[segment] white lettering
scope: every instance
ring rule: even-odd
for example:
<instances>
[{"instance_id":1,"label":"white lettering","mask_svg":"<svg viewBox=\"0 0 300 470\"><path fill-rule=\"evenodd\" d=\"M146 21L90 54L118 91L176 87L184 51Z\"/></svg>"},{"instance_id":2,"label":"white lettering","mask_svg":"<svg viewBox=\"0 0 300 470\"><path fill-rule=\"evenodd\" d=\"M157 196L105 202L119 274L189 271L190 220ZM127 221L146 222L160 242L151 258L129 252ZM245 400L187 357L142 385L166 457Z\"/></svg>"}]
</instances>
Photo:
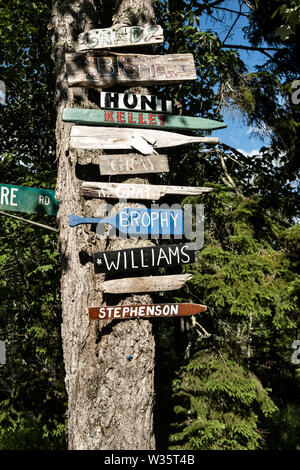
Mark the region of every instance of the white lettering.
<instances>
[{"instance_id":1,"label":"white lettering","mask_svg":"<svg viewBox=\"0 0 300 470\"><path fill-rule=\"evenodd\" d=\"M15 194L18 190L18 188L12 188L11 190L10 205L13 206L18 206L18 204L13 202L13 198L14 199L18 196Z\"/></svg>"}]
</instances>

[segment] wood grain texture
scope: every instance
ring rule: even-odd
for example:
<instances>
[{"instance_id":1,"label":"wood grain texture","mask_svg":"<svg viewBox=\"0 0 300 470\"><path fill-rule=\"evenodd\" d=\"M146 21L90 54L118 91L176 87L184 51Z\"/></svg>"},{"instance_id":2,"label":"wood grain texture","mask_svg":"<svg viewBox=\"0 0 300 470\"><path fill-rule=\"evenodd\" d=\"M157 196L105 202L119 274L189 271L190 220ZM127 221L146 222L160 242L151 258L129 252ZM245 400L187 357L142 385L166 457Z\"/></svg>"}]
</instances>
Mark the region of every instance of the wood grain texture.
<instances>
[{"instance_id":1,"label":"wood grain texture","mask_svg":"<svg viewBox=\"0 0 300 470\"><path fill-rule=\"evenodd\" d=\"M176 304L173 303L169 304L161 304L139 305L125 305L101 307L93 307L89 308L89 319L92 320L115 319L126 319L143 318L147 319L152 318L175 317L184 316L191 316L206 311L207 307L201 304L185 303Z\"/></svg>"},{"instance_id":2,"label":"wood grain texture","mask_svg":"<svg viewBox=\"0 0 300 470\"><path fill-rule=\"evenodd\" d=\"M174 84L197 79L194 61L192 54L145 55L141 54L128 54L101 52L94 51L90 53L66 53L65 57L67 78L69 86L76 86L108 88L117 85L131 86L136 85L148 86L160 84Z\"/></svg>"},{"instance_id":3,"label":"wood grain texture","mask_svg":"<svg viewBox=\"0 0 300 470\"><path fill-rule=\"evenodd\" d=\"M175 186L134 184L118 183L114 183L92 182L88 181L81 184L81 194L86 197L108 198L129 199L136 199L157 200L166 195L199 195L213 191L213 188L207 187L193 187Z\"/></svg>"},{"instance_id":4,"label":"wood grain texture","mask_svg":"<svg viewBox=\"0 0 300 470\"><path fill-rule=\"evenodd\" d=\"M176 274L178 275L155 276L141 277L127 278L104 281L101 286L104 293L118 294L127 293L152 292L178 290L184 286L184 284L192 278L192 274Z\"/></svg>"},{"instance_id":5,"label":"wood grain texture","mask_svg":"<svg viewBox=\"0 0 300 470\"><path fill-rule=\"evenodd\" d=\"M70 139L70 147L77 149L101 149L105 150L109 149L116 150L125 149L132 150L133 147L131 143L135 136L142 137L145 141L150 142L154 148L163 148L184 145L191 143L198 143L215 144L219 142L218 138L210 137L199 137L186 135L177 133L158 130L146 129L138 129L110 127L103 127L81 126L74 125L71 130Z\"/></svg>"},{"instance_id":6,"label":"wood grain texture","mask_svg":"<svg viewBox=\"0 0 300 470\"><path fill-rule=\"evenodd\" d=\"M137 154L121 154L117 155L102 155L99 159L100 175L116 175L135 174L158 173L169 172L168 158L167 155L152 155L144 156Z\"/></svg>"},{"instance_id":7,"label":"wood grain texture","mask_svg":"<svg viewBox=\"0 0 300 470\"><path fill-rule=\"evenodd\" d=\"M114 48L122 48L120 47L154 44L162 43L164 39L162 26L156 25L147 25L143 27L137 26L117 25L110 28L98 29L93 29L85 33L81 33L78 37L76 48L77 51L94 50Z\"/></svg>"}]
</instances>

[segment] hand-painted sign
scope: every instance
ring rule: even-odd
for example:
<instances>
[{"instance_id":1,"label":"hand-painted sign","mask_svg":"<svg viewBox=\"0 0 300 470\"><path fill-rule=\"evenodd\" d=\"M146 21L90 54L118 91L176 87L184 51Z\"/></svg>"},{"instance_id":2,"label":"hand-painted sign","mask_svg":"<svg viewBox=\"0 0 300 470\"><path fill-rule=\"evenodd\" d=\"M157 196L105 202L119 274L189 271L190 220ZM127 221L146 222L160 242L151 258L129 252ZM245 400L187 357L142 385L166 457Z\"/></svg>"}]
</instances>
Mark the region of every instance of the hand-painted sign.
<instances>
[{"instance_id":1,"label":"hand-painted sign","mask_svg":"<svg viewBox=\"0 0 300 470\"><path fill-rule=\"evenodd\" d=\"M77 51L81 51L93 49L104 49L121 47L142 45L162 43L164 39L163 36L163 30L161 26L157 25L150 25L150 24L143 27L137 26L129 26L125 25L113 26L110 28L91 30L85 33L81 33L78 38L78 44L76 48Z\"/></svg>"},{"instance_id":2,"label":"hand-painted sign","mask_svg":"<svg viewBox=\"0 0 300 470\"><path fill-rule=\"evenodd\" d=\"M4 341L0 341L0 364L2 364L2 365L6 363L6 352L5 343Z\"/></svg>"},{"instance_id":3,"label":"hand-painted sign","mask_svg":"<svg viewBox=\"0 0 300 470\"><path fill-rule=\"evenodd\" d=\"M161 112L164 113L172 113L172 101L165 98L159 98L154 95L132 94L128 93L124 94L113 92L100 92L100 108L109 108L133 110Z\"/></svg>"},{"instance_id":4,"label":"hand-painted sign","mask_svg":"<svg viewBox=\"0 0 300 470\"><path fill-rule=\"evenodd\" d=\"M136 54L124 54L109 52L93 52L89 53L69 53L65 54L67 78L69 86L76 86L108 88L115 85L121 84L125 86L139 85L174 84L189 80L197 80L193 54L148 55Z\"/></svg>"},{"instance_id":5,"label":"hand-painted sign","mask_svg":"<svg viewBox=\"0 0 300 470\"><path fill-rule=\"evenodd\" d=\"M5 82L1 80L0 81L0 104L6 104L6 89Z\"/></svg>"},{"instance_id":6,"label":"hand-painted sign","mask_svg":"<svg viewBox=\"0 0 300 470\"><path fill-rule=\"evenodd\" d=\"M152 155L144 156L137 154L121 154L119 155L101 155L99 159L100 174L103 175L134 174L155 173L169 172L168 158L167 155Z\"/></svg>"},{"instance_id":7,"label":"hand-painted sign","mask_svg":"<svg viewBox=\"0 0 300 470\"><path fill-rule=\"evenodd\" d=\"M161 291L178 290L184 286L184 284L192 278L192 274L175 274L177 275L156 276L138 277L117 279L105 281L100 285L104 293L118 294L127 293L133 293Z\"/></svg>"},{"instance_id":8,"label":"hand-painted sign","mask_svg":"<svg viewBox=\"0 0 300 470\"><path fill-rule=\"evenodd\" d=\"M130 270L130 271L134 270L173 266L181 264L192 264L195 260L195 251L190 251L187 245L183 244L171 244L173 245L151 246L113 251L97 252L93 254L94 270L96 274L108 272L120 272Z\"/></svg>"},{"instance_id":9,"label":"hand-painted sign","mask_svg":"<svg viewBox=\"0 0 300 470\"><path fill-rule=\"evenodd\" d=\"M81 195L88 197L107 198L130 199L138 199L157 200L166 195L174 194L175 195L198 195L213 191L213 188L207 187L195 187L173 186L140 184L110 183L83 181L81 188Z\"/></svg>"},{"instance_id":10,"label":"hand-painted sign","mask_svg":"<svg viewBox=\"0 0 300 470\"><path fill-rule=\"evenodd\" d=\"M58 203L55 197L55 191L46 189L4 184L0 184L0 210L14 211L21 212L52 215L56 216L58 209Z\"/></svg>"},{"instance_id":11,"label":"hand-painted sign","mask_svg":"<svg viewBox=\"0 0 300 470\"><path fill-rule=\"evenodd\" d=\"M207 310L207 307L203 305L190 303L172 304L162 304L124 305L100 307L93 307L89 308L89 319L92 320L115 319L128 319L141 318L148 319L152 318L190 316Z\"/></svg>"},{"instance_id":12,"label":"hand-painted sign","mask_svg":"<svg viewBox=\"0 0 300 470\"><path fill-rule=\"evenodd\" d=\"M166 131L147 129L138 129L111 127L78 126L73 125L71 131L71 135L70 144L72 148L79 149L110 149L114 150L121 149L130 149L134 148L134 142L135 137L140 137L151 144L154 148L178 146L193 143L197 143L216 144L220 141L216 138L210 137L202 137L190 136ZM148 154L153 153L151 148Z\"/></svg>"},{"instance_id":13,"label":"hand-painted sign","mask_svg":"<svg viewBox=\"0 0 300 470\"><path fill-rule=\"evenodd\" d=\"M84 217L80 217L73 214L69 215L69 225L73 227L82 224L95 224L99 223L104 224L109 224L115 227L121 232L132 236L147 235L158 235L162 234L183 235L184 231L184 224L183 209L155 209L133 208L123 208L116 215L109 217L92 217L88 218Z\"/></svg>"},{"instance_id":14,"label":"hand-painted sign","mask_svg":"<svg viewBox=\"0 0 300 470\"><path fill-rule=\"evenodd\" d=\"M91 125L95 126L100 125L109 126L126 127L163 129L188 130L213 130L228 127L225 123L203 118L186 116L140 112L106 110L98 109L65 108L62 112L62 120L66 122L73 122L82 125Z\"/></svg>"}]
</instances>

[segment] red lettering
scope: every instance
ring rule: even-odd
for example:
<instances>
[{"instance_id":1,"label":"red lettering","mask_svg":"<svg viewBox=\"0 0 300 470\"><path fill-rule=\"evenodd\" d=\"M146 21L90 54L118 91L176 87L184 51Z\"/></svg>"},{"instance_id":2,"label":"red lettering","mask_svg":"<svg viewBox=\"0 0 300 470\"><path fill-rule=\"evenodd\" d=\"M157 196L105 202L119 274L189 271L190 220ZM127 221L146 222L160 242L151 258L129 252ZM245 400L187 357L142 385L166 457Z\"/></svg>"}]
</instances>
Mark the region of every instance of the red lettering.
<instances>
[{"instance_id":1,"label":"red lettering","mask_svg":"<svg viewBox=\"0 0 300 470\"><path fill-rule=\"evenodd\" d=\"M139 113L138 117L139 115L139 124L147 124L147 122L143 120L143 114L141 113Z\"/></svg>"},{"instance_id":2,"label":"red lettering","mask_svg":"<svg viewBox=\"0 0 300 470\"><path fill-rule=\"evenodd\" d=\"M110 121L113 122L114 122L113 115L113 111L105 111L104 120L106 122Z\"/></svg>"},{"instance_id":3,"label":"red lettering","mask_svg":"<svg viewBox=\"0 0 300 470\"><path fill-rule=\"evenodd\" d=\"M136 124L136 122L137 121L133 120L133 115L130 111L128 114L128 122L132 124Z\"/></svg>"},{"instance_id":4,"label":"red lettering","mask_svg":"<svg viewBox=\"0 0 300 470\"><path fill-rule=\"evenodd\" d=\"M166 116L162 115L157 115L160 121L160 125L164 126L165 124Z\"/></svg>"},{"instance_id":5,"label":"red lettering","mask_svg":"<svg viewBox=\"0 0 300 470\"><path fill-rule=\"evenodd\" d=\"M156 119L156 115L154 114L149 114L149 124L153 125L157 125Z\"/></svg>"},{"instance_id":6,"label":"red lettering","mask_svg":"<svg viewBox=\"0 0 300 470\"><path fill-rule=\"evenodd\" d=\"M126 122L125 119L125 112L117 112L117 120L118 122L122 122L122 123Z\"/></svg>"}]
</instances>

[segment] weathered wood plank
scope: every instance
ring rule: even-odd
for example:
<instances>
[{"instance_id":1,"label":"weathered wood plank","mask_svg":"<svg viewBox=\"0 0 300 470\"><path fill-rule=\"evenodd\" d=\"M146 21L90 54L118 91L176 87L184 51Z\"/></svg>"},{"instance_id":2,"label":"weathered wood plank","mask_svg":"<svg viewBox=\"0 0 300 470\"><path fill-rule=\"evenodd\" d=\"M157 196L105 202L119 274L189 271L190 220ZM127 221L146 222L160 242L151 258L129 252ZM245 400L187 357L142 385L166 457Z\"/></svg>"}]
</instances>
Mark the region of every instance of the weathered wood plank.
<instances>
[{"instance_id":1,"label":"weathered wood plank","mask_svg":"<svg viewBox=\"0 0 300 470\"><path fill-rule=\"evenodd\" d=\"M184 233L184 224L183 209L155 209L133 208L123 208L116 214L110 217L81 217L74 214L70 214L69 219L69 225L72 227L82 224L95 224L99 223L104 224L109 224L117 228L120 232L134 236L151 235L151 236L164 234L181 235Z\"/></svg>"},{"instance_id":2,"label":"weathered wood plank","mask_svg":"<svg viewBox=\"0 0 300 470\"><path fill-rule=\"evenodd\" d=\"M110 127L103 127L81 126L74 125L71 130L70 139L70 144L72 148L79 149L110 149L114 150L123 149L133 149L132 142L135 137L142 137L145 141L150 142L153 147L158 148L171 147L193 143L198 143L215 144L219 142L218 138L212 137L202 137L190 136L166 131L147 129L138 129Z\"/></svg>"},{"instance_id":3,"label":"weathered wood plank","mask_svg":"<svg viewBox=\"0 0 300 470\"><path fill-rule=\"evenodd\" d=\"M213 188L207 187L193 187L175 186L134 184L93 182L88 181L81 184L81 195L88 197L108 198L129 199L137 199L158 200L163 196L172 194L177 195L198 195L213 191Z\"/></svg>"},{"instance_id":4,"label":"weathered wood plank","mask_svg":"<svg viewBox=\"0 0 300 470\"><path fill-rule=\"evenodd\" d=\"M100 307L93 307L89 308L89 319L92 320L115 319L123 319L146 318L144 319L167 317L177 317L194 315L207 310L206 306L200 304L188 303L182 303L178 304L172 303L170 304L162 304L124 305Z\"/></svg>"},{"instance_id":5,"label":"weathered wood plank","mask_svg":"<svg viewBox=\"0 0 300 470\"><path fill-rule=\"evenodd\" d=\"M137 26L118 25L117 27L112 26L111 28L99 29L94 29L85 33L81 33L78 37L76 48L77 51L104 49L143 45L162 43L164 40L162 27L158 25L148 25L143 27Z\"/></svg>"},{"instance_id":6,"label":"weathered wood plank","mask_svg":"<svg viewBox=\"0 0 300 470\"><path fill-rule=\"evenodd\" d=\"M167 99L163 97L158 97L154 95L151 95L127 93L125 94L113 92L100 92L100 107L103 108L124 109L134 111L150 111L166 113L172 113L172 101Z\"/></svg>"},{"instance_id":7,"label":"weathered wood plank","mask_svg":"<svg viewBox=\"0 0 300 470\"><path fill-rule=\"evenodd\" d=\"M164 114L141 112L122 111L95 109L67 108L62 111L62 120L66 122L72 122L79 125L129 127L139 128L177 130L214 130L228 127L225 123L209 119L198 117Z\"/></svg>"},{"instance_id":8,"label":"weathered wood plank","mask_svg":"<svg viewBox=\"0 0 300 470\"><path fill-rule=\"evenodd\" d=\"M183 244L174 244L170 245L150 246L137 248L100 252L93 253L94 270L95 274L110 272L110 273L126 271L136 271L140 269L146 269L173 266L183 264L190 264L195 262L195 251L189 250L187 245Z\"/></svg>"},{"instance_id":9,"label":"weathered wood plank","mask_svg":"<svg viewBox=\"0 0 300 470\"><path fill-rule=\"evenodd\" d=\"M178 274L174 275L158 276L139 277L118 279L105 281L100 285L104 293L118 294L127 293L131 293L161 291L177 290L183 287L186 282L193 278L191 274Z\"/></svg>"},{"instance_id":10,"label":"weathered wood plank","mask_svg":"<svg viewBox=\"0 0 300 470\"><path fill-rule=\"evenodd\" d=\"M197 79L196 71L193 56L192 54L147 55L139 54L127 54L100 52L94 52L88 53L66 53L65 57L67 78L69 86L78 86L108 88L115 85L121 84L125 86L140 85L174 84Z\"/></svg>"},{"instance_id":11,"label":"weathered wood plank","mask_svg":"<svg viewBox=\"0 0 300 470\"><path fill-rule=\"evenodd\" d=\"M134 174L155 173L169 172L168 158L167 155L152 155L144 156L137 154L121 154L117 155L101 155L99 158L100 175Z\"/></svg>"}]
</instances>

